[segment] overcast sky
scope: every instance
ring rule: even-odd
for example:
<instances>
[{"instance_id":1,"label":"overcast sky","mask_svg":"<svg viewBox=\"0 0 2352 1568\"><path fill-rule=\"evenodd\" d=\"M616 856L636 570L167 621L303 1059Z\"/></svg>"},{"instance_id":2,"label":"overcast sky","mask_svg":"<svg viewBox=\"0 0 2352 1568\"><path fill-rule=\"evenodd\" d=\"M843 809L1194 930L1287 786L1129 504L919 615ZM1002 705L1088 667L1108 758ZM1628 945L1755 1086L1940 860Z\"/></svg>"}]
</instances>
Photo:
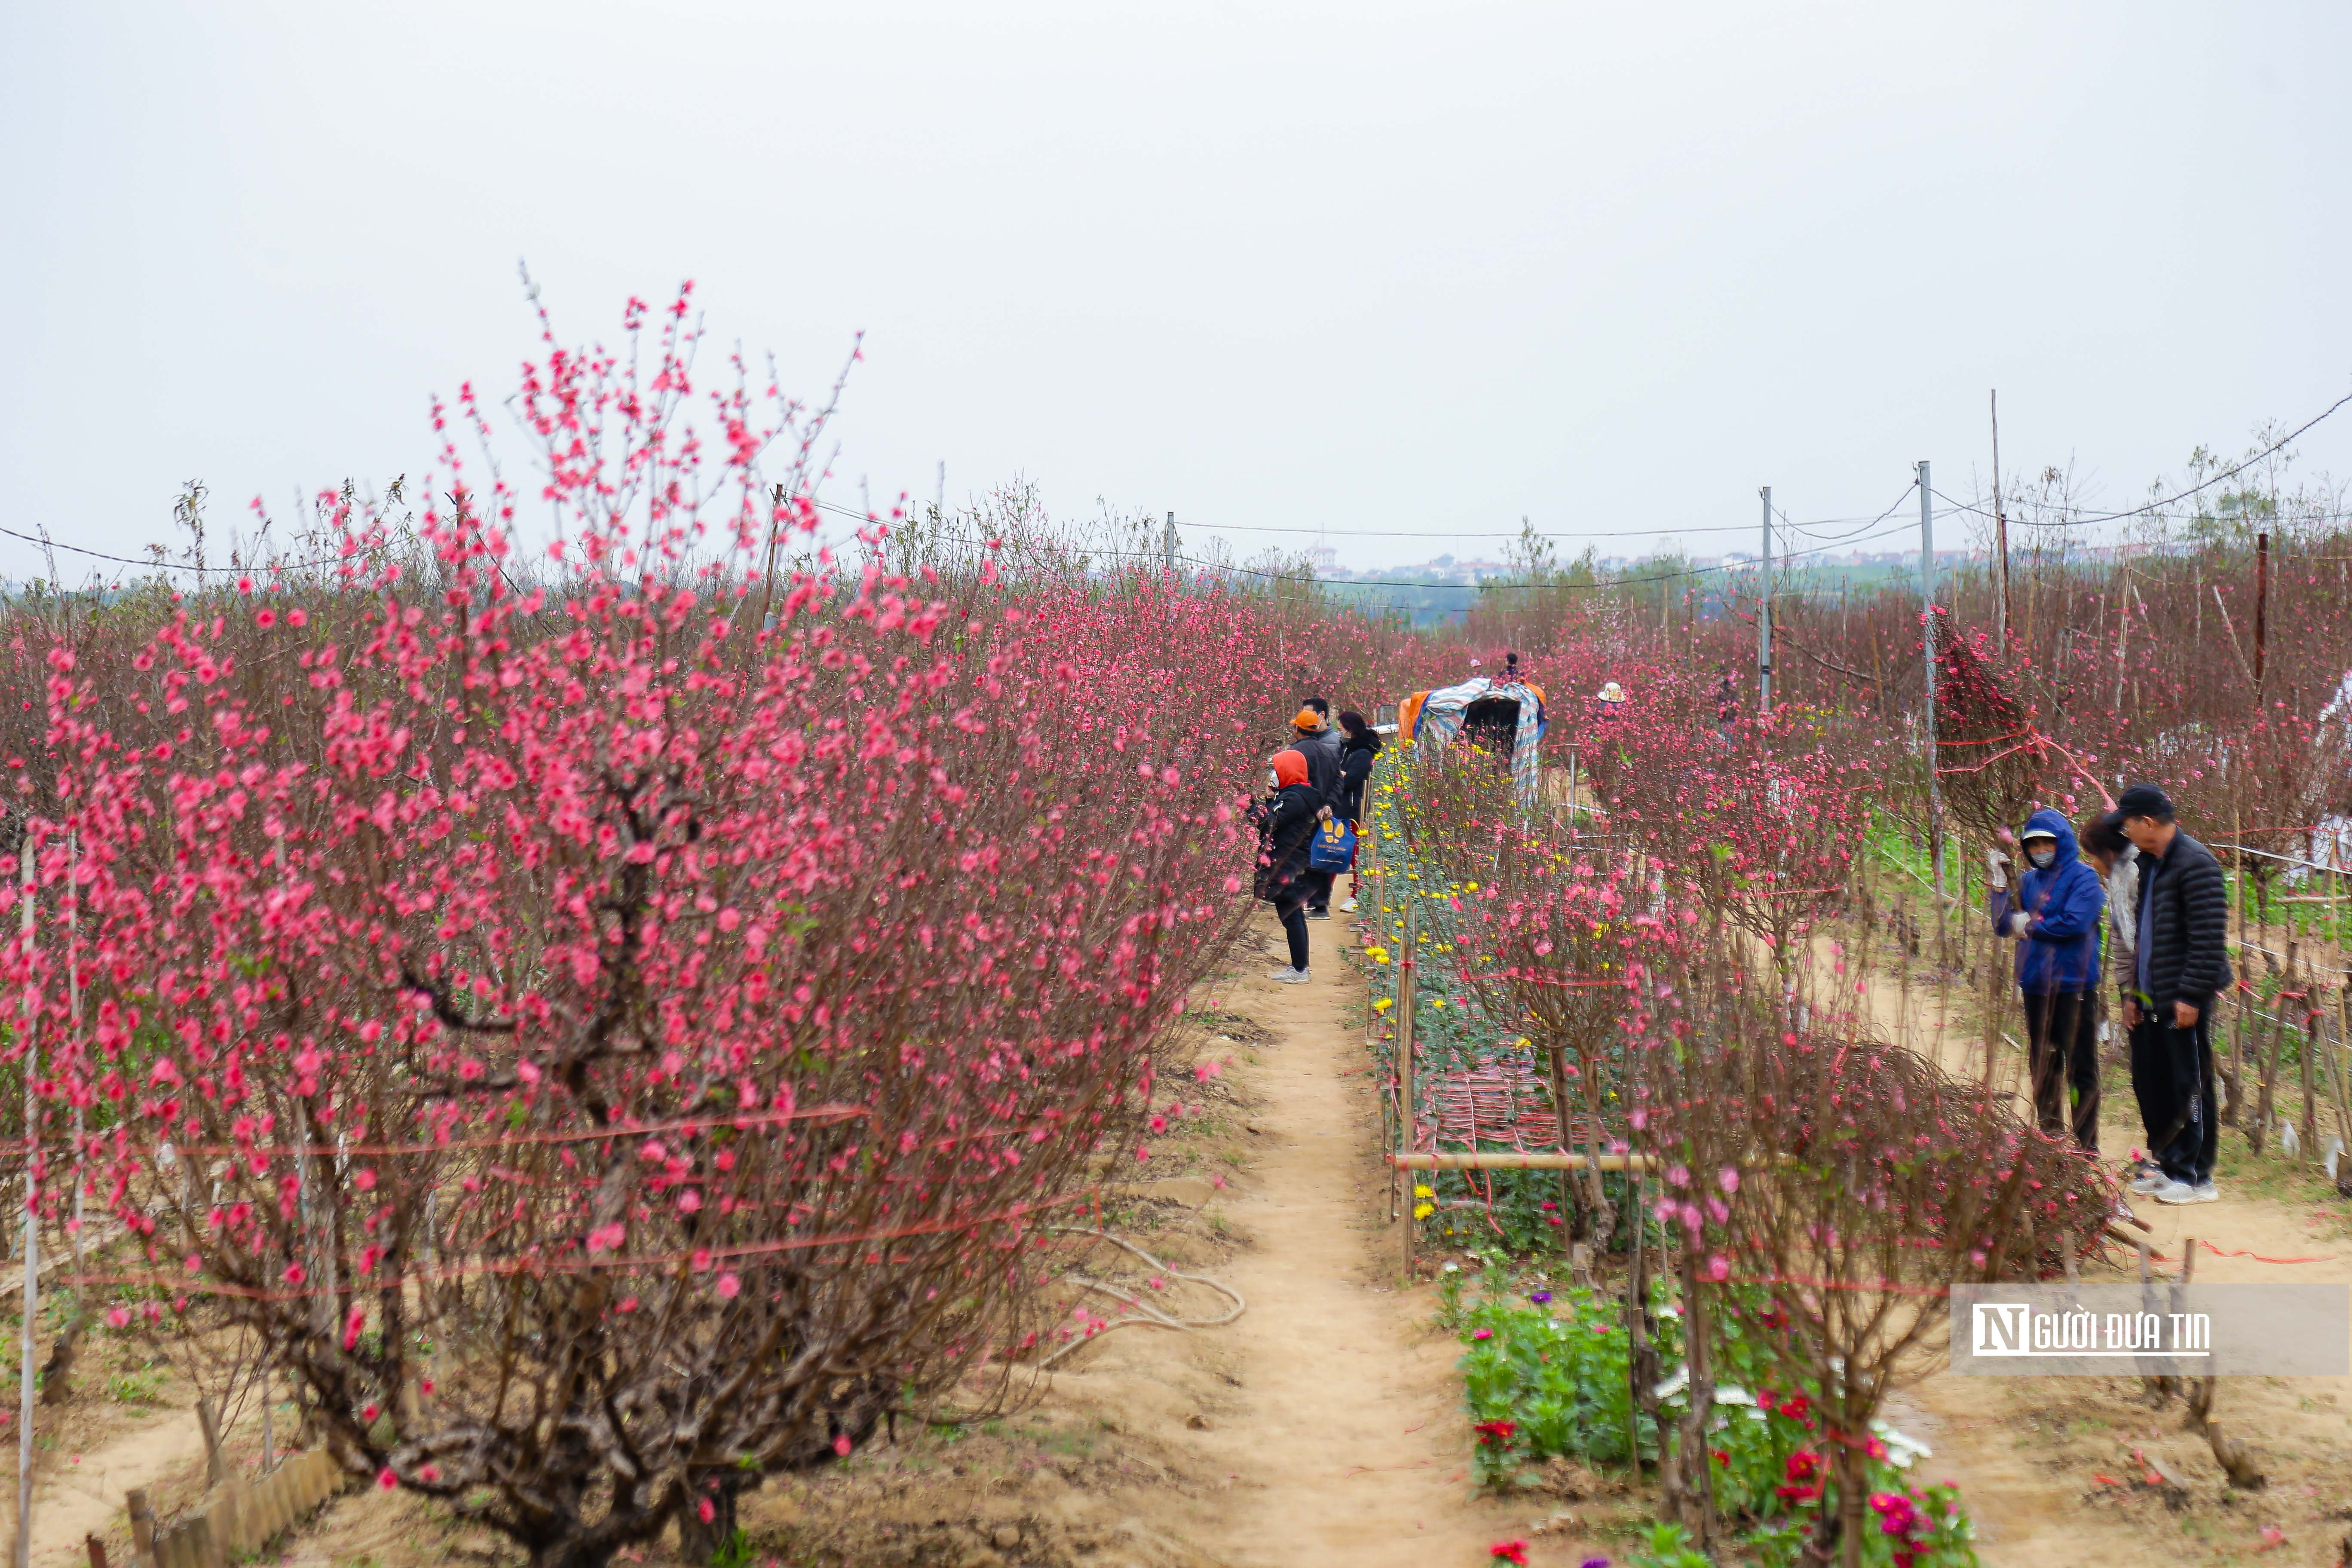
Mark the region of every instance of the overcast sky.
<instances>
[{"instance_id":1,"label":"overcast sky","mask_svg":"<svg viewBox=\"0 0 2352 1568\"><path fill-rule=\"evenodd\" d=\"M862 328L832 497L930 495L944 460L950 499L1026 475L1058 510L1174 510L1183 529L1320 527L1353 567L1491 552L1522 515L1560 534L1645 530L1713 554L1755 521L1759 483L1797 519L1876 514L1931 458L1939 489L1964 495L1988 470L1987 389L2000 388L2004 468L2074 462L2097 500L2128 505L2200 440L2237 451L2260 419L2297 423L2352 389L2349 5L2314 4L1376 5L688 4L124 5L11 5L0 26L0 524L123 554L167 536L179 482L203 477L225 523L245 501L428 466L427 398L469 376L505 390L533 338L515 266L526 259L569 335L610 335L623 300L694 279L716 333L777 353L789 384L820 394ZM2352 408L2303 439L2304 467L2352 478ZM37 552L0 538L0 576L39 574ZM1314 536L1230 532L1240 553Z\"/></svg>"}]
</instances>

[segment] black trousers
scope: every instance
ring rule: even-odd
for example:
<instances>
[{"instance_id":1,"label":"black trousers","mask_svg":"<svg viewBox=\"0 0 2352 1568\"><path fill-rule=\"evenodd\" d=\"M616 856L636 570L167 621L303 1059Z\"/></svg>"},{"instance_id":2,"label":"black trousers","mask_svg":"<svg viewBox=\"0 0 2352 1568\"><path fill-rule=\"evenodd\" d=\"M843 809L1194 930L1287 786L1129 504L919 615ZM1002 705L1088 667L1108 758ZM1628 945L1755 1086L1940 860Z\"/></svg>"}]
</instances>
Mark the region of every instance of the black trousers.
<instances>
[{"instance_id":1,"label":"black trousers","mask_svg":"<svg viewBox=\"0 0 2352 1568\"><path fill-rule=\"evenodd\" d=\"M1309 952L1307 914L1308 890L1302 881L1284 889L1275 899L1275 909L1287 939L1290 965L1295 970L1304 971L1308 968Z\"/></svg>"},{"instance_id":2,"label":"black trousers","mask_svg":"<svg viewBox=\"0 0 2352 1568\"><path fill-rule=\"evenodd\" d=\"M1308 892L1307 907L1318 911L1328 911L1337 873L1309 868L1302 874L1301 881Z\"/></svg>"},{"instance_id":3,"label":"black trousers","mask_svg":"<svg viewBox=\"0 0 2352 1568\"><path fill-rule=\"evenodd\" d=\"M2215 1116L2214 1071L2211 1046L2212 998L2204 998L2197 1024L2187 1030L2175 1026L2169 1003L2161 1009L2161 1018L2144 1016L2131 1032L2131 1065L2134 1087L2151 1154L2166 1175L2195 1186L2211 1179L2218 1151L2218 1123Z\"/></svg>"},{"instance_id":4,"label":"black trousers","mask_svg":"<svg viewBox=\"0 0 2352 1568\"><path fill-rule=\"evenodd\" d=\"M2033 1101L2041 1131L2055 1139L2072 1138L2080 1148L2095 1154L2098 1149L2098 1113L2101 1097L2095 1007L2091 994L2079 990L2043 994L2021 993L2029 1043L2029 1063ZM2070 1116L2068 1102L2070 1084L2074 1100Z\"/></svg>"}]
</instances>

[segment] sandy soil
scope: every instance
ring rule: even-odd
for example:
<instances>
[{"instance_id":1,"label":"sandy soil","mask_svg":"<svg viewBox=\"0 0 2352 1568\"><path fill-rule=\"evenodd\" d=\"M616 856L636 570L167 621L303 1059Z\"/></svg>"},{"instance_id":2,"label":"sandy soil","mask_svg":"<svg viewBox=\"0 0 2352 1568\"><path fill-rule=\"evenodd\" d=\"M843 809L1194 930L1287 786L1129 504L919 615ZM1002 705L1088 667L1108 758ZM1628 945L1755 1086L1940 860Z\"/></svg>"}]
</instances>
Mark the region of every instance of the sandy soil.
<instances>
[{"instance_id":1,"label":"sandy soil","mask_svg":"<svg viewBox=\"0 0 2352 1568\"><path fill-rule=\"evenodd\" d=\"M1244 1568L1316 1559L1399 1568L1488 1563L1495 1541L1540 1535L1533 1562L1575 1563L1594 1552L1546 1499L1474 1494L1465 1465L1471 1443L1450 1337L1433 1329L1430 1292L1404 1282L1403 1229L1386 1221L1387 1171L1377 1157L1379 1113L1363 1047L1362 982L1337 954L1352 938L1339 919L1314 926L1315 983L1297 989L1265 980L1279 937L1262 921L1254 952L1194 1005L1203 1023L1196 1050L1229 1069L1213 1083L1228 1099L1187 1123L1193 1142L1154 1142L1155 1158L1187 1174L1152 1185L1199 1191L1203 1207L1141 1237L1160 1257L1223 1257L1206 1267L1249 1302L1233 1325L1185 1335L1129 1329L1065 1360L1039 1403L975 1447L973 1438L908 1450L774 1493L753 1512L761 1542L789 1562L993 1563L1228 1564ZM1083 1437L1088 1454L1073 1465L1071 1446Z\"/></svg>"},{"instance_id":2,"label":"sandy soil","mask_svg":"<svg viewBox=\"0 0 2352 1568\"><path fill-rule=\"evenodd\" d=\"M774 1484L748 1501L744 1520L761 1563L924 1568L1255 1568L1307 1556L1370 1565L1484 1564L1496 1540L1530 1538L1532 1562L1549 1568L1612 1552L1591 1535L1615 1521L1611 1505L1474 1494L1454 1342L1432 1327L1430 1292L1405 1280L1402 1227L1390 1225L1358 974L1340 955L1351 935L1339 920L1315 925L1316 982L1299 989L1265 981L1279 940L1269 920L1232 971L1196 1000L1167 1068L1213 1061L1221 1072L1185 1094L1198 1108L1154 1143L1150 1167L1113 1169L1112 1223L1172 1268L1212 1274L1243 1294L1249 1307L1232 1325L1188 1333L1126 1328L1061 1360L1031 1402L984 1418L900 1432L822 1475ZM2342 1380L2231 1382L2217 1414L2254 1446L2272 1481L2263 1493L2231 1494L2201 1441L2182 1432L2179 1404L2152 1409L2135 1379L1963 1379L1926 1367L1889 1415L1935 1448L1930 1472L1959 1482L1979 1523L1988 1568L2053 1564L2333 1563L2352 1512L2352 1385ZM183 1392L142 1409L92 1403L52 1424L37 1518L36 1568L68 1568L91 1531L123 1560L122 1490L142 1484L184 1501L201 1485L202 1447ZM2221 1247L2200 1251L2200 1279L2352 1281L2352 1233L2344 1205L2317 1181L2247 1155L2235 1134L2225 1136L2222 1203L2179 1210L2141 1205L2159 1268L2174 1266L2191 1235ZM278 1553L282 1562L353 1568L517 1568L520 1553L414 1497L367 1491L341 1498ZM1878 1027L1962 1072L1981 1071L1971 1004L1949 1006L1915 969L1907 1019L1891 951L1878 958L1864 997ZM2107 1153L2121 1158L2134 1132L2128 1093L2118 1081L2108 1096ZM1219 1297L1182 1285L1162 1300L1197 1317L1223 1310ZM1139 1283L1149 1269L1103 1252L1087 1268ZM2155 1488L2135 1449L2185 1484ZM2106 1267L2128 1274L2137 1261L2118 1252Z\"/></svg>"},{"instance_id":3,"label":"sandy soil","mask_svg":"<svg viewBox=\"0 0 2352 1568\"><path fill-rule=\"evenodd\" d=\"M1226 1561L1249 1565L1293 1562L1306 1549L1361 1564L1475 1564L1490 1561L1487 1546L1527 1519L1496 1502L1469 1500L1465 1460L1469 1441L1452 1339L1431 1331L1425 1294L1402 1288L1402 1229L1385 1223L1386 1169L1375 1157L1379 1115L1364 1068L1361 982L1336 961L1318 956L1315 984L1294 991L1254 979L1236 990L1234 1005L1265 1020L1275 1038L1255 1088L1268 1102L1261 1116L1269 1147L1254 1172L1253 1192L1232 1209L1258 1244L1233 1265L1230 1279L1254 1305L1231 1335L1244 1389L1228 1420L1201 1440L1203 1458L1241 1479L1241 1490L1217 1543ZM1314 929L1318 948L1340 942L1337 920Z\"/></svg>"},{"instance_id":4,"label":"sandy soil","mask_svg":"<svg viewBox=\"0 0 2352 1568\"><path fill-rule=\"evenodd\" d=\"M2232 1492L2202 1438L2184 1431L2180 1402L2153 1406L2136 1378L1990 1378L1932 1372L1899 1397L1892 1419L1935 1447L1934 1475L1959 1482L1979 1528L1986 1568L2079 1563L2154 1568L2188 1562L2336 1564L2352 1515L2352 1379L2231 1379L2220 1385L2215 1417L2254 1447L2271 1483L2262 1492ZM2198 1241L2197 1279L2352 1284L2347 1205L2316 1174L2252 1156L2242 1134L2223 1129L2219 1202L2175 1208L2136 1198L2158 1273L2177 1276L2185 1246ZM1880 1031L1973 1079L1984 1072L1979 1007L1964 982L1948 996L1916 964L1907 999L1891 943L1877 953L1867 984L1868 1016ZM2142 1139L2117 1040L2110 1043L2102 1108L2101 1152L2118 1170ZM2137 1279L2137 1254L2117 1246L2084 1278ZM2021 1051L1996 1046L1996 1083L2021 1091L2025 1063ZM2181 1489L2148 1485L2137 1452L2185 1484Z\"/></svg>"},{"instance_id":5,"label":"sandy soil","mask_svg":"<svg viewBox=\"0 0 2352 1568\"><path fill-rule=\"evenodd\" d=\"M60 1568L87 1562L85 1537L104 1536L119 1523L127 1544L124 1495L133 1489L152 1489L201 1468L205 1451L200 1428L192 1409L130 1429L90 1453L67 1456L67 1463L36 1474L32 1557L36 1568Z\"/></svg>"}]
</instances>

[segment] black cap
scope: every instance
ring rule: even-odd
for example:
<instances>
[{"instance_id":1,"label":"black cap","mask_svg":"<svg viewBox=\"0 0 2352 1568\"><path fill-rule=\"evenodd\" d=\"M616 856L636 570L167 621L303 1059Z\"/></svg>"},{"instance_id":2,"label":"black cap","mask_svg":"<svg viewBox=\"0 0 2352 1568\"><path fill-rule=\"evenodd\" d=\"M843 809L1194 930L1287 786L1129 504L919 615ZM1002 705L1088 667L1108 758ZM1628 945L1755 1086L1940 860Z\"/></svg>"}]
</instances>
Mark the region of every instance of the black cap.
<instances>
[{"instance_id":1,"label":"black cap","mask_svg":"<svg viewBox=\"0 0 2352 1568\"><path fill-rule=\"evenodd\" d=\"M2118 797L2116 809L2119 818L2150 817L2161 820L2170 819L2174 813L2173 804L2160 787L2151 784L2137 784L2129 787Z\"/></svg>"}]
</instances>

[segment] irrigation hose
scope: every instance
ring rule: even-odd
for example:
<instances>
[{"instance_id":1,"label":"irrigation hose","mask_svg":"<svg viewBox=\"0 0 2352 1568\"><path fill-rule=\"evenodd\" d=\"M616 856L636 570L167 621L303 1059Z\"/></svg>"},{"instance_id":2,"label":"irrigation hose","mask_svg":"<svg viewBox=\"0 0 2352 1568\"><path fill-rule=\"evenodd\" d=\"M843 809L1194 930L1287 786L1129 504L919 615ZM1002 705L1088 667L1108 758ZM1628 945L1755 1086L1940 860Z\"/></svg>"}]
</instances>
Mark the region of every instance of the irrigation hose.
<instances>
[{"instance_id":1,"label":"irrigation hose","mask_svg":"<svg viewBox=\"0 0 2352 1568\"><path fill-rule=\"evenodd\" d=\"M1074 1274L1064 1276L1066 1280L1081 1289L1099 1291L1127 1303L1144 1315L1113 1320L1097 1331L1061 1346L1034 1364L1040 1372L1070 1352L1095 1342L1109 1331L1126 1326L1156 1326L1184 1332L1232 1324L1246 1309L1246 1302L1237 1290L1212 1277L1175 1270L1131 1242L1104 1230L1071 1226L1051 1226L1043 1228L1112 1243L1134 1254L1161 1276L1198 1283L1222 1294L1235 1303L1231 1310L1216 1319L1191 1320L1173 1317L1111 1284Z\"/></svg>"}]
</instances>

